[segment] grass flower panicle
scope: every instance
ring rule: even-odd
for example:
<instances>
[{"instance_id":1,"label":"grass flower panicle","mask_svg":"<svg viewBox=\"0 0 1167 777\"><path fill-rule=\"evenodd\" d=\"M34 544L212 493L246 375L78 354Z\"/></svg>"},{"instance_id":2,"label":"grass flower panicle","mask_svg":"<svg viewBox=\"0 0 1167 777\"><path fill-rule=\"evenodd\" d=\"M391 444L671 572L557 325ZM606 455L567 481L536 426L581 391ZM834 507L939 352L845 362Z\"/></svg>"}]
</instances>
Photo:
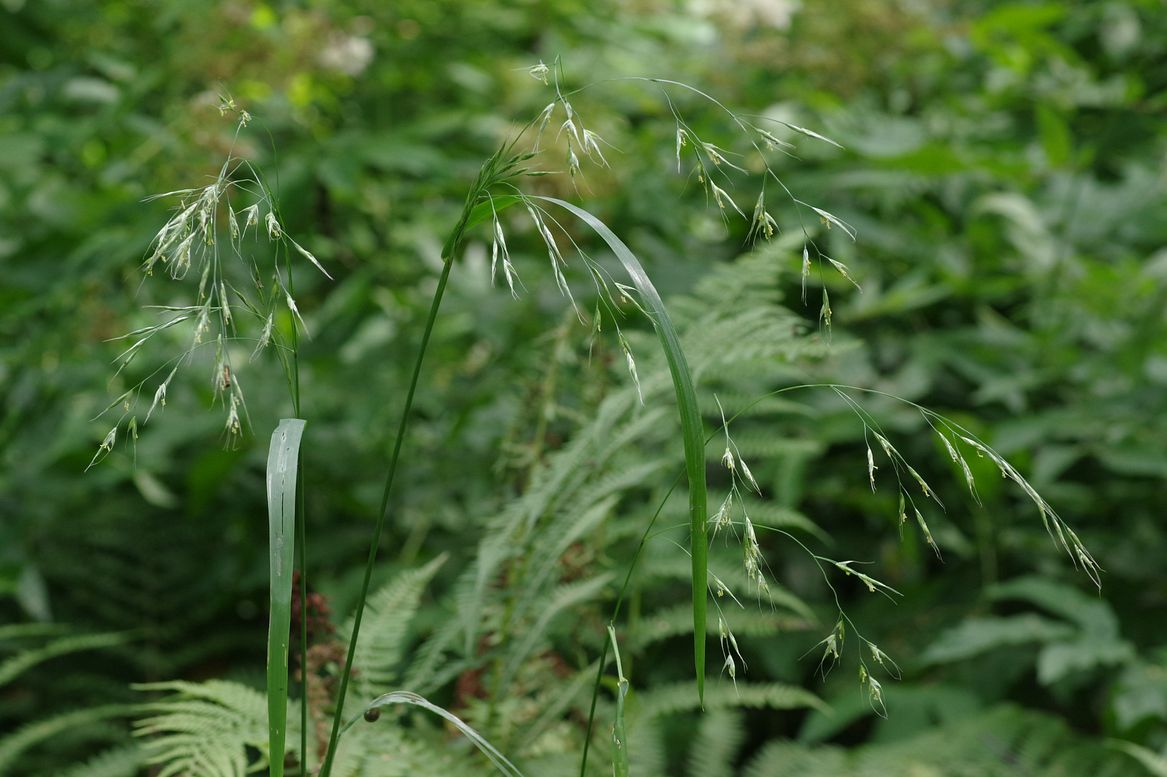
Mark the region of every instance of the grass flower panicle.
<instances>
[{"instance_id":1,"label":"grass flower panicle","mask_svg":"<svg viewBox=\"0 0 1167 777\"><path fill-rule=\"evenodd\" d=\"M187 348L168 359L125 392L105 412L120 404L123 412L115 427L138 428L137 402L142 393L160 373L166 377L152 387L152 398L140 423L145 425L165 404L179 370L191 364L203 348L213 349L212 389L224 402L226 436L229 444L241 435L246 417L245 400L235 365L235 344L253 338L252 359L276 342L281 360L288 358L284 342L287 336L275 325L283 310L287 312L294 328L307 332L290 287L292 253L305 257L320 272L330 278L316 257L289 236L280 221L275 198L252 163L230 151L212 182L204 187L175 190L148 199L178 198L177 208L156 233L141 268L148 277L161 265L171 280L183 282L193 270L199 279L192 304L153 308L172 317L163 322L139 328L124 336L134 341L118 358L118 375L127 369L150 341L165 332L173 339L182 324L190 325ZM268 250L266 268L259 263L262 252L242 244L250 229L259 230L261 207ZM234 138L251 122L251 115L226 98L220 103L220 114L235 117ZM245 275L255 291L251 299L232 278ZM99 447L98 458L109 454L113 441L107 436ZM255 323L260 330L249 339L239 327ZM232 201L234 195L253 200L239 208ZM266 274L274 279L268 291L261 280ZM227 263L225 254L233 254L239 263ZM221 227L228 239L219 241ZM240 312L252 314L241 319Z\"/></svg>"}]
</instances>

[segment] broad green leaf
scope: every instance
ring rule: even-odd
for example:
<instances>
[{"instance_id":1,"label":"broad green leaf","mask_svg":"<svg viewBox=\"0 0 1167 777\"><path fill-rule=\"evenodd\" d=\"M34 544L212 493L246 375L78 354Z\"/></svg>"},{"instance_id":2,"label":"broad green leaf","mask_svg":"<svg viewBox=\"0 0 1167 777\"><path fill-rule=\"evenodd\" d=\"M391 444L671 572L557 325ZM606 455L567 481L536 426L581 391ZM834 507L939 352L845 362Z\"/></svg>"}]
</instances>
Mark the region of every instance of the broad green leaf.
<instances>
[{"instance_id":1,"label":"broad green leaf","mask_svg":"<svg viewBox=\"0 0 1167 777\"><path fill-rule=\"evenodd\" d=\"M288 673L295 518L299 452L305 421L298 419L282 419L272 435L267 466L267 496L269 523L270 618L269 623L267 669L267 694L269 721L270 770L272 777L282 777L286 735L288 684Z\"/></svg>"}]
</instances>

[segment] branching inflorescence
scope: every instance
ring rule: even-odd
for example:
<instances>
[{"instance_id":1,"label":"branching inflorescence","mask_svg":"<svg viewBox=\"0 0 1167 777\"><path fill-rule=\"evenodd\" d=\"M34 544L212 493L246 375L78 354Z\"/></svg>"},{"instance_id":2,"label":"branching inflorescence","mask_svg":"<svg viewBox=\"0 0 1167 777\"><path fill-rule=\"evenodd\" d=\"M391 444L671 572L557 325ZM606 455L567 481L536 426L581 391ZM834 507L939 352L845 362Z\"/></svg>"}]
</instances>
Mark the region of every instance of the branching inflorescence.
<instances>
[{"instance_id":1,"label":"branching inflorescence","mask_svg":"<svg viewBox=\"0 0 1167 777\"><path fill-rule=\"evenodd\" d=\"M162 272L176 281L199 277L193 304L150 307L165 320L136 329L118 338L132 342L117 358L117 374L122 374L157 335L188 329L187 347L119 395L105 412L120 406L123 412L102 442L90 466L110 452L123 425L133 441L154 413L165 407L171 386L181 369L190 364L197 352L207 348L213 352L210 387L226 411L224 433L230 445L241 435L246 419L245 395L236 364L248 350L252 358L274 345L285 362L292 355L282 331L296 329L307 331L293 293L291 258L293 254L308 260L320 272L331 278L315 256L289 235L279 215L279 204L257 168L231 151L212 182L200 188L181 189L152 196L150 200L177 199L173 214L153 237L141 270L148 276ZM252 116L226 97L219 106L220 114L236 117L235 140L248 125ZM139 400L150 385L154 388L151 400L139 422ZM237 264L229 265L232 254Z\"/></svg>"}]
</instances>

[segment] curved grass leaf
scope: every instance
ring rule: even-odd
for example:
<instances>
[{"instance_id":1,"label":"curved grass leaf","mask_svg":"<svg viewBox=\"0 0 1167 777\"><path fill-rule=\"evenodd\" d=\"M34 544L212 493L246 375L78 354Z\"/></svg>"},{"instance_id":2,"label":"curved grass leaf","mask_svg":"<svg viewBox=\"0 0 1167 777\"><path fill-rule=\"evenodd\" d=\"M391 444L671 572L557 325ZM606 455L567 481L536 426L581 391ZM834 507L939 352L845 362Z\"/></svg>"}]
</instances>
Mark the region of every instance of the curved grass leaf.
<instances>
[{"instance_id":1,"label":"curved grass leaf","mask_svg":"<svg viewBox=\"0 0 1167 777\"><path fill-rule=\"evenodd\" d=\"M267 675L267 695L269 722L270 769L272 777L282 777L286 737L289 651L296 495L299 451L305 422L299 419L282 419L272 435L267 466L267 494L269 525L270 614L268 640Z\"/></svg>"},{"instance_id":2,"label":"curved grass leaf","mask_svg":"<svg viewBox=\"0 0 1167 777\"><path fill-rule=\"evenodd\" d=\"M419 707L439 716L451 724L484 754L498 770L508 777L524 777L523 773L477 731L449 711L430 702L420 695L407 691L396 691L381 695L368 704L361 714L351 719L340 732L342 734L363 718L367 719L371 711L392 705L405 704Z\"/></svg>"},{"instance_id":3,"label":"curved grass leaf","mask_svg":"<svg viewBox=\"0 0 1167 777\"><path fill-rule=\"evenodd\" d=\"M707 608L707 491L703 426L691 373L677 334L660 297L635 255L604 223L587 211L558 198L538 196L533 198L557 205L571 213L585 223L605 241L624 267L640 294L656 330L670 370L677 398L683 437L689 496L695 671L699 702L704 700L705 659Z\"/></svg>"}]
</instances>

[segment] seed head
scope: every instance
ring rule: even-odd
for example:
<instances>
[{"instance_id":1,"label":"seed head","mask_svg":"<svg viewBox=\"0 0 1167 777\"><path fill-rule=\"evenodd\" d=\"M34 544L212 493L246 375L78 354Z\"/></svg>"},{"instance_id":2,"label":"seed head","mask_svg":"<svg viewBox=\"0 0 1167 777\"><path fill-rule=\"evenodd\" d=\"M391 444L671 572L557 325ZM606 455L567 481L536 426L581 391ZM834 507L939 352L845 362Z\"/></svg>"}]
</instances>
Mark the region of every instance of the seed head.
<instances>
[{"instance_id":1,"label":"seed head","mask_svg":"<svg viewBox=\"0 0 1167 777\"><path fill-rule=\"evenodd\" d=\"M252 354L252 358L256 358L254 357L271 343L274 315L270 312L266 319L256 346Z\"/></svg>"},{"instance_id":2,"label":"seed head","mask_svg":"<svg viewBox=\"0 0 1167 777\"><path fill-rule=\"evenodd\" d=\"M764 201L764 192L760 192L752 215L750 230L747 235L747 241L755 241L759 235L769 240L778 230L778 225L771 215L766 211Z\"/></svg>"},{"instance_id":3,"label":"seed head","mask_svg":"<svg viewBox=\"0 0 1167 777\"><path fill-rule=\"evenodd\" d=\"M745 460L739 456L737 461L741 464L742 473L748 483L756 493L761 494L760 488L757 483L748 467L748 466Z\"/></svg>"},{"instance_id":4,"label":"seed head","mask_svg":"<svg viewBox=\"0 0 1167 777\"><path fill-rule=\"evenodd\" d=\"M588 156L603 166L607 167L608 163L599 146L599 141L603 140L595 133L587 129L583 129L583 147Z\"/></svg>"},{"instance_id":5,"label":"seed head","mask_svg":"<svg viewBox=\"0 0 1167 777\"><path fill-rule=\"evenodd\" d=\"M548 78L549 77L550 69L545 63L540 60L538 64L529 68L527 72L533 78L540 81L546 85L550 84Z\"/></svg>"},{"instance_id":6,"label":"seed head","mask_svg":"<svg viewBox=\"0 0 1167 777\"><path fill-rule=\"evenodd\" d=\"M200 308L200 312L197 320L193 338L194 343L200 343L210 327L209 320L209 307L205 305Z\"/></svg>"},{"instance_id":7,"label":"seed head","mask_svg":"<svg viewBox=\"0 0 1167 777\"><path fill-rule=\"evenodd\" d=\"M258 225L259 220L258 213L259 207L258 203L254 203L241 212L246 215L243 227L243 234L250 227Z\"/></svg>"},{"instance_id":8,"label":"seed head","mask_svg":"<svg viewBox=\"0 0 1167 777\"><path fill-rule=\"evenodd\" d=\"M876 488L875 483L875 471L877 468L874 462L873 453L869 445L866 449L867 463L870 486L872 491L875 492Z\"/></svg>"},{"instance_id":9,"label":"seed head","mask_svg":"<svg viewBox=\"0 0 1167 777\"><path fill-rule=\"evenodd\" d=\"M724 528L732 527L731 513L732 507L732 491L723 501L711 521L712 527L712 533L715 537L719 531Z\"/></svg>"},{"instance_id":10,"label":"seed head","mask_svg":"<svg viewBox=\"0 0 1167 777\"><path fill-rule=\"evenodd\" d=\"M744 218L744 214L729 195L723 190L710 180L708 184L715 200L719 208L725 209L725 203L728 202L731 208Z\"/></svg>"},{"instance_id":11,"label":"seed head","mask_svg":"<svg viewBox=\"0 0 1167 777\"><path fill-rule=\"evenodd\" d=\"M152 403L147 415L147 421L149 416L157 406L165 407L167 390L167 382L163 382L158 386Z\"/></svg>"},{"instance_id":12,"label":"seed head","mask_svg":"<svg viewBox=\"0 0 1167 777\"><path fill-rule=\"evenodd\" d=\"M625 354L627 367L636 387L638 398L641 405L644 406L644 400L635 361L630 347L627 341L621 333L619 336L619 342Z\"/></svg>"},{"instance_id":13,"label":"seed head","mask_svg":"<svg viewBox=\"0 0 1167 777\"><path fill-rule=\"evenodd\" d=\"M793 148L793 144L791 144L778 138L770 132L760 128L758 131L763 140L763 142L767 149L772 150L776 148Z\"/></svg>"},{"instance_id":14,"label":"seed head","mask_svg":"<svg viewBox=\"0 0 1167 777\"><path fill-rule=\"evenodd\" d=\"M939 559L941 556L940 550L932 535L928 526L922 514L918 508L914 508L915 515L918 524L928 544L933 550Z\"/></svg>"},{"instance_id":15,"label":"seed head","mask_svg":"<svg viewBox=\"0 0 1167 777\"><path fill-rule=\"evenodd\" d=\"M285 300L286 304L293 315L295 320L299 322L301 326L307 333L307 327L301 316L295 301L290 294L285 293Z\"/></svg>"},{"instance_id":16,"label":"seed head","mask_svg":"<svg viewBox=\"0 0 1167 777\"><path fill-rule=\"evenodd\" d=\"M270 240L278 240L282 235L282 229L273 211L269 210L266 217L266 224Z\"/></svg>"},{"instance_id":17,"label":"seed head","mask_svg":"<svg viewBox=\"0 0 1167 777\"><path fill-rule=\"evenodd\" d=\"M227 210L228 216L229 232L231 240L238 240L240 236L240 227L234 210L228 207Z\"/></svg>"},{"instance_id":18,"label":"seed head","mask_svg":"<svg viewBox=\"0 0 1167 777\"><path fill-rule=\"evenodd\" d=\"M171 267L171 276L176 280L180 280L185 276L191 265L191 251L195 233L191 232L177 247L174 254L174 261ZM164 262L167 257L163 257Z\"/></svg>"},{"instance_id":19,"label":"seed head","mask_svg":"<svg viewBox=\"0 0 1167 777\"><path fill-rule=\"evenodd\" d=\"M723 665L723 671L728 673L736 688L736 665L732 655L727 652L725 661Z\"/></svg>"},{"instance_id":20,"label":"seed head","mask_svg":"<svg viewBox=\"0 0 1167 777\"><path fill-rule=\"evenodd\" d=\"M227 434L233 437L239 434L241 430L241 425L238 410L238 399L235 393L231 394L229 409L226 425Z\"/></svg>"},{"instance_id":21,"label":"seed head","mask_svg":"<svg viewBox=\"0 0 1167 777\"><path fill-rule=\"evenodd\" d=\"M802 303L806 304L806 292L807 282L810 272L810 265L809 252L807 247L804 243L802 254L801 275L801 281Z\"/></svg>"},{"instance_id":22,"label":"seed head","mask_svg":"<svg viewBox=\"0 0 1167 777\"><path fill-rule=\"evenodd\" d=\"M743 547L744 564L747 578L757 586L759 591L768 590L768 586L762 568L762 556L753 525L749 517L745 515L744 522L745 530L744 534Z\"/></svg>"},{"instance_id":23,"label":"seed head","mask_svg":"<svg viewBox=\"0 0 1167 777\"><path fill-rule=\"evenodd\" d=\"M881 683L868 673L864 681L868 689L869 703L874 711L882 717L886 717L886 710L882 694L882 687Z\"/></svg>"},{"instance_id":24,"label":"seed head","mask_svg":"<svg viewBox=\"0 0 1167 777\"><path fill-rule=\"evenodd\" d=\"M116 442L117 434L117 426L114 426L107 434L99 445L98 449L86 469L90 468L96 463L111 452Z\"/></svg>"},{"instance_id":25,"label":"seed head","mask_svg":"<svg viewBox=\"0 0 1167 777\"><path fill-rule=\"evenodd\" d=\"M221 281L219 289L219 298L225 323L230 325L232 317L228 296L226 290L225 283Z\"/></svg>"}]
</instances>

